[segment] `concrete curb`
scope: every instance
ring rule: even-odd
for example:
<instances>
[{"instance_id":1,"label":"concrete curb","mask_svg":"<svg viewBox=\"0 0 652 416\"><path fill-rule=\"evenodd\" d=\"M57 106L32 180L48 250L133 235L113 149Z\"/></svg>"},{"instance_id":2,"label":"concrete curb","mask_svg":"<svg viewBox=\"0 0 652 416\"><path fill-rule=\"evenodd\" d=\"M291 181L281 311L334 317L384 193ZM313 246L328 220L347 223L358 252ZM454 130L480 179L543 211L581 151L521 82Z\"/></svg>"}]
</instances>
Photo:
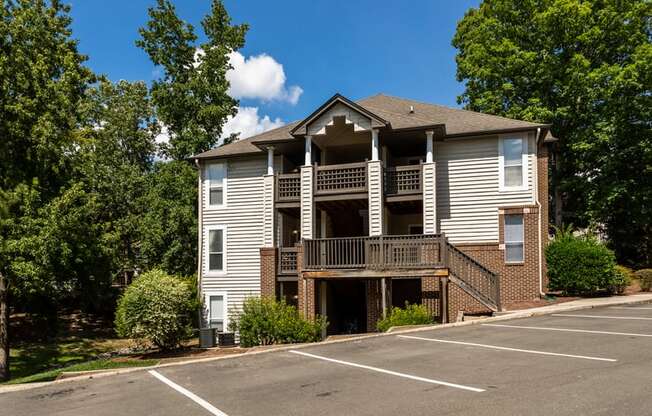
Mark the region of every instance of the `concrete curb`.
<instances>
[{"instance_id":1,"label":"concrete curb","mask_svg":"<svg viewBox=\"0 0 652 416\"><path fill-rule=\"evenodd\" d=\"M405 329L382 333L367 334L354 337L311 343L285 345L218 357L201 358L143 367L137 367L113 370L98 370L91 374L87 374L45 382L0 386L0 394L33 389L63 383L100 378L143 371L230 359L241 358L247 356L253 356L275 352L293 350L326 345L360 341L366 339L385 337L404 334L476 325L487 323L540 316L563 312L568 312L603 307L652 303L652 294L593 299L574 301L582 304L571 305L571 302L519 311L498 316L481 319L444 324L410 327Z\"/></svg>"}]
</instances>

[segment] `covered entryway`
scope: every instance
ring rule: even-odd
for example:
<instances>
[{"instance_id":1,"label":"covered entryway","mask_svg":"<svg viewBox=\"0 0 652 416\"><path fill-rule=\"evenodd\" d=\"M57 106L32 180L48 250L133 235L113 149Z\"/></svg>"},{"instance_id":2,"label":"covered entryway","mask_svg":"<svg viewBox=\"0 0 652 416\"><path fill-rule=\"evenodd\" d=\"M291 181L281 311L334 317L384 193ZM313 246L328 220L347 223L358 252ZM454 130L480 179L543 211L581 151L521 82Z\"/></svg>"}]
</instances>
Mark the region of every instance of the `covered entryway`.
<instances>
[{"instance_id":1,"label":"covered entryway","mask_svg":"<svg viewBox=\"0 0 652 416\"><path fill-rule=\"evenodd\" d=\"M366 286L364 280L346 279L337 280L325 280L317 284L317 288L319 303L319 313L327 316L329 324L327 331L327 335L361 333L367 332Z\"/></svg>"}]
</instances>

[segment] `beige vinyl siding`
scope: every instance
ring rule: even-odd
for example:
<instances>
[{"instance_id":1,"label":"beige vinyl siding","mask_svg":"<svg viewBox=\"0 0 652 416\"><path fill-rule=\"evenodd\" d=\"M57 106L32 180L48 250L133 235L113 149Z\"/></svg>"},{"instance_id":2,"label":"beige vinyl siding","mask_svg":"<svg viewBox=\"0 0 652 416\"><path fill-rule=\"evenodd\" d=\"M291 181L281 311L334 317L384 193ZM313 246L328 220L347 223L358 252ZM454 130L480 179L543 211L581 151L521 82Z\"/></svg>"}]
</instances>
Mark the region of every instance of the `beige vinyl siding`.
<instances>
[{"instance_id":1,"label":"beige vinyl siding","mask_svg":"<svg viewBox=\"0 0 652 416\"><path fill-rule=\"evenodd\" d=\"M527 172L527 190L503 192L499 192L499 137L469 138L436 143L435 150L437 184L436 188L437 202L437 217L441 231L445 233L453 243L478 242L499 242L498 207L528 205L534 204L533 163L537 163L534 151L534 139L532 134L522 133L522 137L527 138L528 143Z\"/></svg>"},{"instance_id":2,"label":"beige vinyl siding","mask_svg":"<svg viewBox=\"0 0 652 416\"><path fill-rule=\"evenodd\" d=\"M204 201L202 237L204 246L207 240L207 229L213 225L226 225L226 274L212 277L208 271L207 260L204 255L202 267L202 290L227 293L227 310L229 314L234 310L239 309L245 297L260 294L260 258L259 251L263 243L263 182L266 171L266 159L262 157L229 160L227 166L226 207L220 208L207 207L205 191L202 197Z\"/></svg>"}]
</instances>

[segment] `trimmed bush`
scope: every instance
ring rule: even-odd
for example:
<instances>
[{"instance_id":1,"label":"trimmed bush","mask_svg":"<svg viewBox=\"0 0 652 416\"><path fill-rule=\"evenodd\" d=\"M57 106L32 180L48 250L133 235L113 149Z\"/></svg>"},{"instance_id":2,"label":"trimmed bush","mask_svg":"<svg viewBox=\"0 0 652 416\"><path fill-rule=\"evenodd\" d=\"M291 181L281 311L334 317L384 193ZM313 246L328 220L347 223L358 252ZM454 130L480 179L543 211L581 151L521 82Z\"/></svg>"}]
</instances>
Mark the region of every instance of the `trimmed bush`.
<instances>
[{"instance_id":1,"label":"trimmed bush","mask_svg":"<svg viewBox=\"0 0 652 416\"><path fill-rule=\"evenodd\" d=\"M609 292L614 293L621 295L623 294L632 281L633 275L633 271L625 266L617 265L614 272L615 273L614 278L612 284L609 288Z\"/></svg>"},{"instance_id":2,"label":"trimmed bush","mask_svg":"<svg viewBox=\"0 0 652 416\"><path fill-rule=\"evenodd\" d=\"M377 326L378 330L385 332L390 328L396 326L415 325L432 324L433 320L428 310L424 305L405 303L405 308L395 307L391 308L387 317L378 321Z\"/></svg>"},{"instance_id":3,"label":"trimmed bush","mask_svg":"<svg viewBox=\"0 0 652 416\"><path fill-rule=\"evenodd\" d=\"M137 278L125 291L119 300L115 320L116 330L119 336L135 339L139 343L149 342L163 350L179 347L181 341L192 334L191 319L192 312L196 310L196 303L192 296L192 291L186 282L176 277L171 276L160 270L152 270Z\"/></svg>"},{"instance_id":4,"label":"trimmed bush","mask_svg":"<svg viewBox=\"0 0 652 416\"><path fill-rule=\"evenodd\" d=\"M567 231L558 231L554 239L546 248L545 254L548 268L549 286L550 290L562 290L565 294L576 295L590 295L602 290L612 290L623 283L621 278L617 275L615 256L613 252L591 235L575 236Z\"/></svg>"},{"instance_id":5,"label":"trimmed bush","mask_svg":"<svg viewBox=\"0 0 652 416\"><path fill-rule=\"evenodd\" d=\"M302 318L295 307L287 304L284 300L278 301L268 298L251 297L246 299L240 312L236 313L231 321L230 329L239 332L241 346L248 347L263 345L290 343L315 342L321 340L322 329L327 326L326 318L318 317L313 321Z\"/></svg>"},{"instance_id":6,"label":"trimmed bush","mask_svg":"<svg viewBox=\"0 0 652 416\"><path fill-rule=\"evenodd\" d=\"M649 292L652 288L652 269L642 269L635 272L635 276L639 279L640 289L645 292Z\"/></svg>"}]
</instances>

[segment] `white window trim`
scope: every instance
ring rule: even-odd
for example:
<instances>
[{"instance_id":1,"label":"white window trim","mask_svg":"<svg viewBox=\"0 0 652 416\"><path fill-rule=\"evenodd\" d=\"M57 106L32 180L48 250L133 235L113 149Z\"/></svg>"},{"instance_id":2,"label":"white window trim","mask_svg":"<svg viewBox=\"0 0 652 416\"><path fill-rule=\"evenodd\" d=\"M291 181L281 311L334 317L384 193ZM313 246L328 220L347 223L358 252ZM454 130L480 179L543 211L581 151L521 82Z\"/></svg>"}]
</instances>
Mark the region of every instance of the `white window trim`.
<instances>
[{"instance_id":1,"label":"white window trim","mask_svg":"<svg viewBox=\"0 0 652 416\"><path fill-rule=\"evenodd\" d=\"M225 161L214 162L206 162L204 169L204 178L205 208L207 210L212 210L226 208L227 206L228 169L228 163ZM220 164L224 165L224 176L222 184L222 188L223 196L222 204L210 204L210 188L211 190L209 175L208 176L209 165L213 164Z\"/></svg>"},{"instance_id":2,"label":"white window trim","mask_svg":"<svg viewBox=\"0 0 652 416\"><path fill-rule=\"evenodd\" d=\"M228 312L228 296L227 292L213 290L204 291L204 304L206 315L206 327L208 328L210 325L210 296L223 296L223 332L228 332L228 325L229 321Z\"/></svg>"},{"instance_id":3,"label":"white window trim","mask_svg":"<svg viewBox=\"0 0 652 416\"><path fill-rule=\"evenodd\" d=\"M503 214L503 234L504 256L504 260L506 264L523 264L525 261L525 220L524 213L517 214ZM507 241L506 236L506 217L510 215L520 215L522 220L522 228L521 241ZM523 259L516 261L509 261L507 258L507 248L510 243L518 243L522 244L523 248Z\"/></svg>"},{"instance_id":4,"label":"white window trim","mask_svg":"<svg viewBox=\"0 0 652 416\"><path fill-rule=\"evenodd\" d=\"M524 191L528 190L529 163L528 145L528 140L527 135L517 134L515 135L501 135L498 140L499 162L499 192ZM504 148L503 144L506 139L520 139L522 142L522 185L518 186L505 186L505 169Z\"/></svg>"},{"instance_id":5,"label":"white window trim","mask_svg":"<svg viewBox=\"0 0 652 416\"><path fill-rule=\"evenodd\" d=\"M228 230L226 225L211 225L205 226L204 247L205 270L206 270L204 275L210 277L219 276L223 276L227 274L227 270L228 246ZM223 230L223 269L219 271L215 270L210 270L210 249L209 245L210 241L210 232L215 230Z\"/></svg>"}]
</instances>

